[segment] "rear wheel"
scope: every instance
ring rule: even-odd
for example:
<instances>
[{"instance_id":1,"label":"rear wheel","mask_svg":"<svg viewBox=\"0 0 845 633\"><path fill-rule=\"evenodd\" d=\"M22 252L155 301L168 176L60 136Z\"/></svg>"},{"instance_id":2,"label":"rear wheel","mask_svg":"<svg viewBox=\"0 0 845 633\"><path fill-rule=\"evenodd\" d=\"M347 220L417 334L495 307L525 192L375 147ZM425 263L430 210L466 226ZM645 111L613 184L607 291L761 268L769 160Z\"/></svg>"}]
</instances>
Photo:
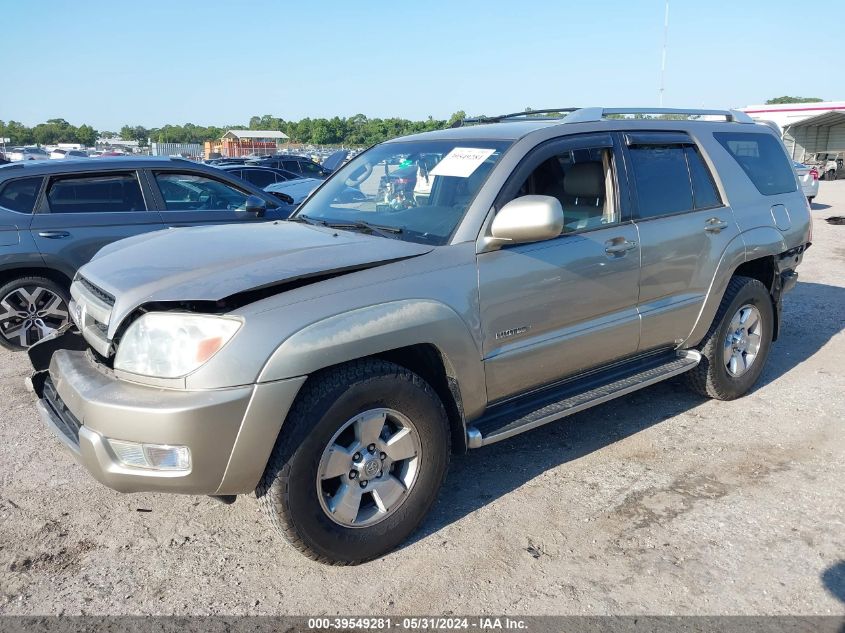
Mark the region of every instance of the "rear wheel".
<instances>
[{"instance_id":1,"label":"rear wheel","mask_svg":"<svg viewBox=\"0 0 845 633\"><path fill-rule=\"evenodd\" d=\"M750 390L761 374L771 345L774 323L774 310L768 290L759 280L738 276L731 280L710 329L700 345L702 360L698 366L685 374L688 384L700 394L722 400L730 400L740 397Z\"/></svg>"},{"instance_id":2,"label":"rear wheel","mask_svg":"<svg viewBox=\"0 0 845 633\"><path fill-rule=\"evenodd\" d=\"M288 416L256 492L261 505L274 525L292 545L313 559L332 564L356 564L385 554L405 540L424 518L433 503L445 477L450 453L450 430L444 407L430 386L414 372L379 359L353 362L315 375L307 382Z\"/></svg>"},{"instance_id":3,"label":"rear wheel","mask_svg":"<svg viewBox=\"0 0 845 633\"><path fill-rule=\"evenodd\" d=\"M68 322L68 295L67 290L51 280L43 277L26 277L13 280L0 287L0 346L13 350L22 350L36 343Z\"/></svg>"}]
</instances>

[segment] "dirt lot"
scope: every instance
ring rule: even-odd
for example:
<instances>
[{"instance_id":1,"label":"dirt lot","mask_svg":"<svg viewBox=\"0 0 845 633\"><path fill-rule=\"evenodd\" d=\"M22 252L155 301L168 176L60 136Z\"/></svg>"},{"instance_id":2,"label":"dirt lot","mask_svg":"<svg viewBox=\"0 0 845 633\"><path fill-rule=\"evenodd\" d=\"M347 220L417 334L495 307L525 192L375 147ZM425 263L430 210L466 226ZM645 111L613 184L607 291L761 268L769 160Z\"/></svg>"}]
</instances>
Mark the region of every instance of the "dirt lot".
<instances>
[{"instance_id":1,"label":"dirt lot","mask_svg":"<svg viewBox=\"0 0 845 633\"><path fill-rule=\"evenodd\" d=\"M252 496L226 507L207 498L116 494L91 480L40 423L22 382L28 367L23 356L0 353L0 614L438 614L461 613L556 614L845 614L845 228L827 224L823 218L845 214L845 182L823 183L815 205L814 245L805 258L798 287L786 299L783 329L757 390L737 402L703 401L675 383L661 384L564 421L454 460L445 491L420 532L400 550L361 568L331 568L307 561L271 532Z\"/></svg>"}]
</instances>

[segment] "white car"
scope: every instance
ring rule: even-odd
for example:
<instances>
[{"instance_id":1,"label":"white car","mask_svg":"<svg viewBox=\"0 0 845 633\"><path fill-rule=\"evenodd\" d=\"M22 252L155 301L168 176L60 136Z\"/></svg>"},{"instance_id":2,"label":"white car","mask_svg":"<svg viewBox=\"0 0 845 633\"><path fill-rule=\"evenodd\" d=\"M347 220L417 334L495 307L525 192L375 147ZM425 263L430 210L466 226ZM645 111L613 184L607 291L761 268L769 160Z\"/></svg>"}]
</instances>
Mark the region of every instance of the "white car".
<instances>
[{"instance_id":1,"label":"white car","mask_svg":"<svg viewBox=\"0 0 845 633\"><path fill-rule=\"evenodd\" d=\"M8 155L9 160L13 161L36 160L49 160L49 154L43 149L36 147L16 147Z\"/></svg>"},{"instance_id":2,"label":"white car","mask_svg":"<svg viewBox=\"0 0 845 633\"><path fill-rule=\"evenodd\" d=\"M83 151L79 150L69 150L57 148L50 152L49 157L51 159L80 158L87 158L89 157L87 153Z\"/></svg>"},{"instance_id":3,"label":"white car","mask_svg":"<svg viewBox=\"0 0 845 633\"><path fill-rule=\"evenodd\" d=\"M793 165L804 194L811 203L818 193L819 189L819 172L815 167L811 167L797 161L793 161Z\"/></svg>"},{"instance_id":4,"label":"white car","mask_svg":"<svg viewBox=\"0 0 845 633\"><path fill-rule=\"evenodd\" d=\"M321 179L309 178L300 178L282 182L278 182L267 186L264 190L270 193L283 193L293 198L293 204L299 204L313 191L325 181Z\"/></svg>"}]
</instances>

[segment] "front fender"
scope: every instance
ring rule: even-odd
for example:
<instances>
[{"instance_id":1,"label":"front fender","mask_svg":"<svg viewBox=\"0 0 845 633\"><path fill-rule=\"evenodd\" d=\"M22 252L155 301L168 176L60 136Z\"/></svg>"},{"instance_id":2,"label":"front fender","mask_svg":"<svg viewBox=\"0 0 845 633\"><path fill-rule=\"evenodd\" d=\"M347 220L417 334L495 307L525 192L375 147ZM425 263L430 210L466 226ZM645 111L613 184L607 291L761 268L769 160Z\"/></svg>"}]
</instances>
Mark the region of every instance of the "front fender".
<instances>
[{"instance_id":1,"label":"front fender","mask_svg":"<svg viewBox=\"0 0 845 633\"><path fill-rule=\"evenodd\" d=\"M447 367L453 368L465 415L469 419L479 415L486 405L486 392L481 355L467 325L455 311L443 303L426 299L406 299L360 308L327 318L307 326L290 336L278 346L261 371L258 382L266 382L307 375L330 366L416 344L429 344L435 346L444 357Z\"/></svg>"},{"instance_id":2,"label":"front fender","mask_svg":"<svg viewBox=\"0 0 845 633\"><path fill-rule=\"evenodd\" d=\"M704 303L693 328L682 347L691 347L696 345L703 339L711 325L733 274L742 263L763 257L775 256L787 250L783 234L773 227L758 227L741 233L729 242L723 253L711 283Z\"/></svg>"}]
</instances>

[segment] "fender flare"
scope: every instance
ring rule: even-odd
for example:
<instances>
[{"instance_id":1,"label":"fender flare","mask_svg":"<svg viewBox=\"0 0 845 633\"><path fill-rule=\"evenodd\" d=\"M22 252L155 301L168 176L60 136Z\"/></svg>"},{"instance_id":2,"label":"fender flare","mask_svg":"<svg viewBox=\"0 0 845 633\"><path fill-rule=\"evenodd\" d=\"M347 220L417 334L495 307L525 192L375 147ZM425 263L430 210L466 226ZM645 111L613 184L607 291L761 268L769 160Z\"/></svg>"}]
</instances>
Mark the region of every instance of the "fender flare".
<instances>
[{"instance_id":1,"label":"fender flare","mask_svg":"<svg viewBox=\"0 0 845 633\"><path fill-rule=\"evenodd\" d=\"M758 227L740 233L728 244L723 252L705 299L694 326L681 347L693 347L703 339L710 327L732 276L738 267L743 263L764 257L776 256L787 250L783 234L773 227Z\"/></svg>"},{"instance_id":2,"label":"fender flare","mask_svg":"<svg viewBox=\"0 0 845 633\"><path fill-rule=\"evenodd\" d=\"M267 382L308 375L327 367L412 345L423 344L433 345L442 356L447 373L453 371L454 375L448 377L456 382L465 418L470 419L479 415L486 405L486 388L480 350L468 326L455 310L440 302L428 299L404 299L360 308L329 317L306 326L285 339L271 355L259 374L258 383Z\"/></svg>"}]
</instances>

